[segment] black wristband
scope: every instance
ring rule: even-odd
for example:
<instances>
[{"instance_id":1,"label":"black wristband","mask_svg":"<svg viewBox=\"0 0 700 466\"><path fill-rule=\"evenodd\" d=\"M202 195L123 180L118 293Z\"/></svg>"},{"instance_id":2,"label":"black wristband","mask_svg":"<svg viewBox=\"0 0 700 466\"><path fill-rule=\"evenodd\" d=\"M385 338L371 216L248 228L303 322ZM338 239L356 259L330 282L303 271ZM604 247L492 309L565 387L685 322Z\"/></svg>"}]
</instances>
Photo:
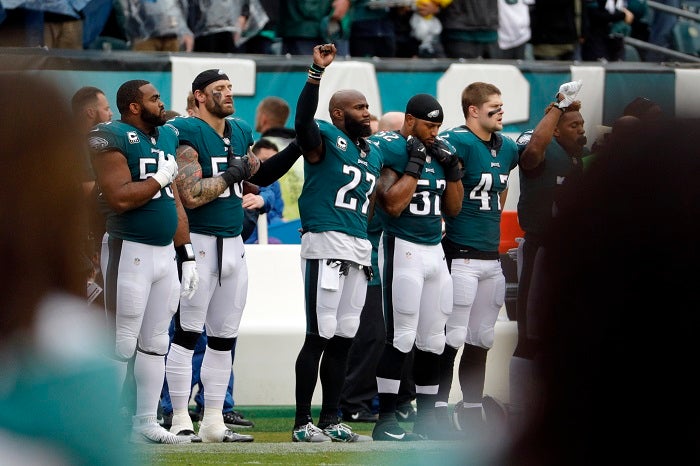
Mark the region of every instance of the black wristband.
<instances>
[{"instance_id":1,"label":"black wristband","mask_svg":"<svg viewBox=\"0 0 700 466\"><path fill-rule=\"evenodd\" d=\"M175 247L177 258L179 262L194 261L195 257L192 245L191 243L188 243Z\"/></svg>"},{"instance_id":2,"label":"black wristband","mask_svg":"<svg viewBox=\"0 0 700 466\"><path fill-rule=\"evenodd\" d=\"M404 170L404 173L417 179L419 179L422 172L425 160L421 158L415 157L410 157Z\"/></svg>"}]
</instances>

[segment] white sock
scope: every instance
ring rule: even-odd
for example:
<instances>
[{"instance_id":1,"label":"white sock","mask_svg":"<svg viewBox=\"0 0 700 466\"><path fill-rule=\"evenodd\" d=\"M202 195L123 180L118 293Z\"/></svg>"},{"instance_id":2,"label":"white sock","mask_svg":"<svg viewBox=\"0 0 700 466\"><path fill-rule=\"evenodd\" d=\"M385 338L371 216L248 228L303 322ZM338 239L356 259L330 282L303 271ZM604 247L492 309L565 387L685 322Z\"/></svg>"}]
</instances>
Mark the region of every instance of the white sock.
<instances>
[{"instance_id":1,"label":"white sock","mask_svg":"<svg viewBox=\"0 0 700 466\"><path fill-rule=\"evenodd\" d=\"M163 386L165 366L165 360L164 356L147 354L137 351L134 366L134 373L136 384L136 416L156 416L157 408Z\"/></svg>"},{"instance_id":2,"label":"white sock","mask_svg":"<svg viewBox=\"0 0 700 466\"><path fill-rule=\"evenodd\" d=\"M201 373L201 379L204 391L204 407L214 410L222 411L232 367L232 362L231 351L224 351L214 350L207 346L202 362Z\"/></svg>"},{"instance_id":3,"label":"white sock","mask_svg":"<svg viewBox=\"0 0 700 466\"><path fill-rule=\"evenodd\" d=\"M191 394L193 350L187 349L176 344L171 344L166 364L166 374L168 385L169 393L174 412L177 410L187 410Z\"/></svg>"}]
</instances>

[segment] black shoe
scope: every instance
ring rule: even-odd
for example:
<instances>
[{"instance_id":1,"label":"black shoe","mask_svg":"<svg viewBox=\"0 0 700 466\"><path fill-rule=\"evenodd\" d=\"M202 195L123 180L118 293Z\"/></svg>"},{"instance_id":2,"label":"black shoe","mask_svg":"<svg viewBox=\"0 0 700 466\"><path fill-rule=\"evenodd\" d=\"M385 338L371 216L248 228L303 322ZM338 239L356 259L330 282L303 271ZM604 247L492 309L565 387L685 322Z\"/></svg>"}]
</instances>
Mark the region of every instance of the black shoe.
<instances>
[{"instance_id":1,"label":"black shoe","mask_svg":"<svg viewBox=\"0 0 700 466\"><path fill-rule=\"evenodd\" d=\"M379 421L376 423L372 433L373 440L378 441L414 441L425 440L422 436L415 433L407 432L399 426L398 422L392 420L390 421Z\"/></svg>"},{"instance_id":2,"label":"black shoe","mask_svg":"<svg viewBox=\"0 0 700 466\"><path fill-rule=\"evenodd\" d=\"M193 423L194 422L200 422L202 417L202 410L195 407L191 407L188 409L188 413Z\"/></svg>"},{"instance_id":3,"label":"black shoe","mask_svg":"<svg viewBox=\"0 0 700 466\"><path fill-rule=\"evenodd\" d=\"M223 417L225 425L230 429L236 428L250 428L255 426L254 422L245 418L240 412L233 411L223 413Z\"/></svg>"},{"instance_id":4,"label":"black shoe","mask_svg":"<svg viewBox=\"0 0 700 466\"><path fill-rule=\"evenodd\" d=\"M342 420L345 422L358 422L373 423L378 420L378 414L372 414L369 410L365 409L361 409L356 412L352 412L342 411Z\"/></svg>"},{"instance_id":5,"label":"black shoe","mask_svg":"<svg viewBox=\"0 0 700 466\"><path fill-rule=\"evenodd\" d=\"M397 406L395 413L396 417L399 422L415 422L416 416L416 411L412 404L408 403L403 405Z\"/></svg>"},{"instance_id":6,"label":"black shoe","mask_svg":"<svg viewBox=\"0 0 700 466\"><path fill-rule=\"evenodd\" d=\"M464 401L460 401L454 406L453 417L453 425L457 431L477 433L484 431L485 424L482 413L482 407L466 407Z\"/></svg>"}]
</instances>

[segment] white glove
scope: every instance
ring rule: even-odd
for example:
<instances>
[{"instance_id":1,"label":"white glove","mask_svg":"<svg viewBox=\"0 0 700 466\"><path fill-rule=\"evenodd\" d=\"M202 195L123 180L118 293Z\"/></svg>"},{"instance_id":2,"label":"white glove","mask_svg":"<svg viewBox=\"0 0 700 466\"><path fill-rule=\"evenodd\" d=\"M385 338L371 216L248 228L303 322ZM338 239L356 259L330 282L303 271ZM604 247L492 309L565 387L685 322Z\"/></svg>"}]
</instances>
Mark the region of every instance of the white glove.
<instances>
[{"instance_id":1,"label":"white glove","mask_svg":"<svg viewBox=\"0 0 700 466\"><path fill-rule=\"evenodd\" d=\"M196 292L198 288L199 279L195 261L193 260L183 261L181 266L182 270L181 287L181 296L191 299Z\"/></svg>"},{"instance_id":2,"label":"white glove","mask_svg":"<svg viewBox=\"0 0 700 466\"><path fill-rule=\"evenodd\" d=\"M574 81L565 83L560 86L558 93L562 95L564 99L557 103L557 108L563 109L569 106L575 99L582 86L582 80L577 80L579 81Z\"/></svg>"},{"instance_id":3,"label":"white glove","mask_svg":"<svg viewBox=\"0 0 700 466\"><path fill-rule=\"evenodd\" d=\"M159 156L157 172L152 176L160 185L163 188L173 182L178 173L178 166L174 156L169 155L167 158L162 150Z\"/></svg>"}]
</instances>

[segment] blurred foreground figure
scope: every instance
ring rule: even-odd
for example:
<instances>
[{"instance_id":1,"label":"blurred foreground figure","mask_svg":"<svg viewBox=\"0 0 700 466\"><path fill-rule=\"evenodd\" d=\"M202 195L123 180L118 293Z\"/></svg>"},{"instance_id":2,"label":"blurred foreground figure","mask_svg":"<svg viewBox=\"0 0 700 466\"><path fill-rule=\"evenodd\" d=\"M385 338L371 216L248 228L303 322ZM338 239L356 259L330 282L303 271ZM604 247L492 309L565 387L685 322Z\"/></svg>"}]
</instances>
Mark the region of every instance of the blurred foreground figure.
<instances>
[{"instance_id":1,"label":"blurred foreground figure","mask_svg":"<svg viewBox=\"0 0 700 466\"><path fill-rule=\"evenodd\" d=\"M0 231L0 249L6 269L1 282L0 345L0 455L2 464L133 465L125 445L127 434L114 426L105 429L104 420L118 416L117 374L106 358L108 338L100 310L88 308L85 298L85 278L80 253L84 245L84 227L86 220L80 182L81 152L77 150L83 140L68 122L72 121L67 98L49 83L30 74L11 73L0 76L0 95L4 104L0 108L0 151L4 158L0 186L0 219L6 227ZM39 107L51 109L51 115L26 110Z\"/></svg>"},{"instance_id":2,"label":"blurred foreground figure","mask_svg":"<svg viewBox=\"0 0 700 466\"><path fill-rule=\"evenodd\" d=\"M697 386L690 379L697 361L697 331L700 321L697 309L697 273L684 274L699 261L697 224L700 217L700 193L697 176L700 172L697 137L700 120L672 120L639 124L612 146L606 145L576 185L563 192L560 214L554 221L547 242L546 272L548 283L543 309L541 358L536 358L539 395L519 437L500 464L514 465L671 464L695 464L699 463Z\"/></svg>"}]
</instances>

